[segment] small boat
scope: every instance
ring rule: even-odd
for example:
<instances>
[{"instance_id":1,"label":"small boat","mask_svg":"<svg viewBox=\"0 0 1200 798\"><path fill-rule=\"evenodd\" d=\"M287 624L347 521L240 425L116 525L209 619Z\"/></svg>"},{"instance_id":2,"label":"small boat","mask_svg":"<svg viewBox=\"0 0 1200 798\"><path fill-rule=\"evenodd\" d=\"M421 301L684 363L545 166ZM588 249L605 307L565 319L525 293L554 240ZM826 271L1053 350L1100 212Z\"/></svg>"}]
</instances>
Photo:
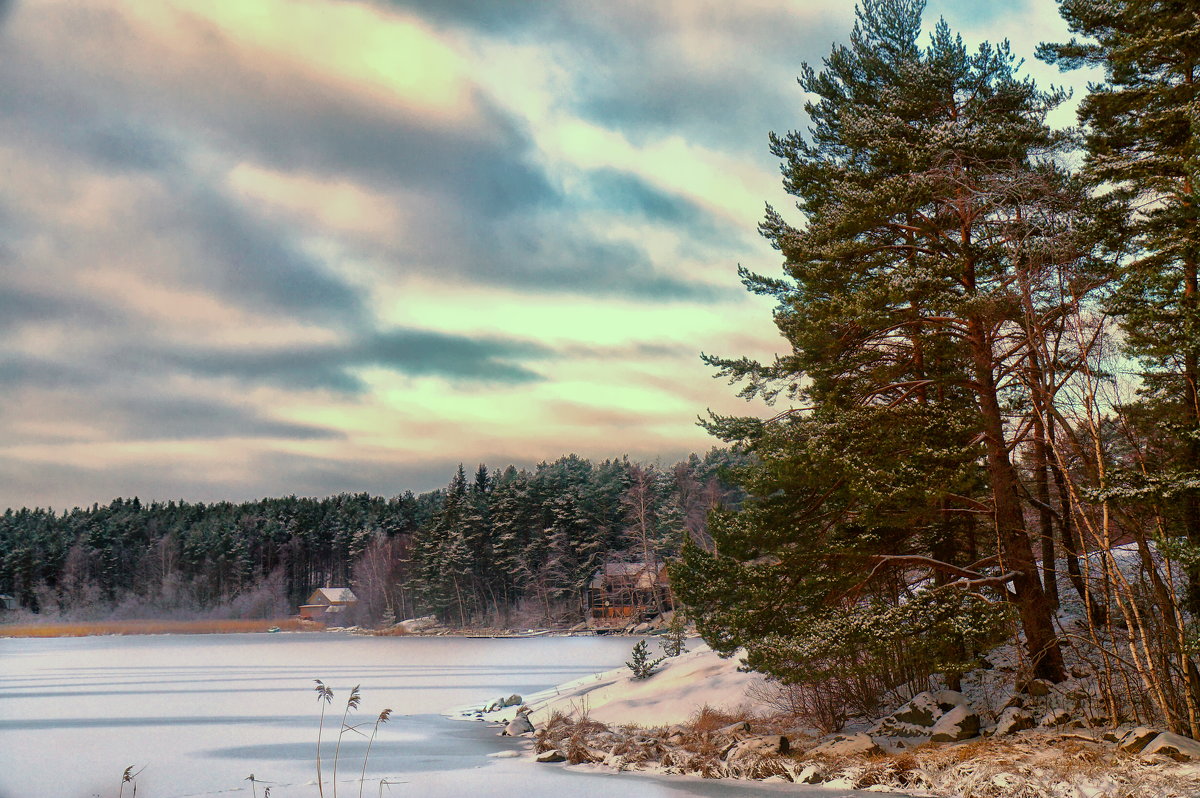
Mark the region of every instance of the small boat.
<instances>
[{"instance_id":1,"label":"small boat","mask_svg":"<svg viewBox=\"0 0 1200 798\"><path fill-rule=\"evenodd\" d=\"M281 631L280 627L276 626L272 626L274 627L270 627L267 631L269 633L277 633Z\"/></svg>"}]
</instances>

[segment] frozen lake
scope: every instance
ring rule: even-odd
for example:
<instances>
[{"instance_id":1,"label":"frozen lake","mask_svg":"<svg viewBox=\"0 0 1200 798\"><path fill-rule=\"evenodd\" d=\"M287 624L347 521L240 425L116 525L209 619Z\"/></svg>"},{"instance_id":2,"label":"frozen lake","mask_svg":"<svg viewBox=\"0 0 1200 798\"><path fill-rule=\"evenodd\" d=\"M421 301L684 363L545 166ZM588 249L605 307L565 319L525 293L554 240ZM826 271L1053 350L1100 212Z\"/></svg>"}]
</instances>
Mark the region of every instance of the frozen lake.
<instances>
[{"instance_id":1,"label":"frozen lake","mask_svg":"<svg viewBox=\"0 0 1200 798\"><path fill-rule=\"evenodd\" d=\"M503 755L523 749L524 742L496 736L495 727L449 720L438 714L449 708L513 693L528 693L623 663L634 640L604 637L500 639L365 637L323 633L276 634L0 639L0 798L116 796L124 767L145 768L137 780L138 795L147 798L251 795L250 774L271 788L271 798L316 797L315 756L319 711L312 680L319 678L336 691L327 709L322 756L327 798L337 731L351 686L361 684L362 704L352 721L371 721L387 706L395 711L372 747L363 795L441 796L677 796L846 795L845 791L603 773L531 763ZM365 743L351 734L344 736L338 775L338 795L357 797Z\"/></svg>"}]
</instances>

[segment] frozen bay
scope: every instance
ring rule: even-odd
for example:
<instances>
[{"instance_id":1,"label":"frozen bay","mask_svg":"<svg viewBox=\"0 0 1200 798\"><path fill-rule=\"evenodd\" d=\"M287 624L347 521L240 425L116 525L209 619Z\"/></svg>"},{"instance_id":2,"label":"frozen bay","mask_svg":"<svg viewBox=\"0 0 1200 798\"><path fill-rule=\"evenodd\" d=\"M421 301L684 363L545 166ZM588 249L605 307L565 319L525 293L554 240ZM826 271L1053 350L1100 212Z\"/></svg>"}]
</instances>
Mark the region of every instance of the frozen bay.
<instances>
[{"instance_id":1,"label":"frozen bay","mask_svg":"<svg viewBox=\"0 0 1200 798\"><path fill-rule=\"evenodd\" d=\"M362 705L349 722L371 722L385 706L396 713L381 730L369 758L364 795L474 796L661 796L844 795L799 787L604 773L529 763L502 754L524 750L525 742L498 737L494 727L448 720L439 714L448 708L514 693L526 694L623 663L633 643L629 638L555 637L512 639L372 637L316 633L306 634L174 635L0 640L0 798L116 796L124 767L145 768L137 779L138 795L150 798L251 794L250 773L277 798L316 796L315 756L319 711L312 680L320 678L336 692L326 711L322 755L328 797L336 734L351 686L361 685ZM358 796L365 741L349 733L343 739L338 775L340 796Z\"/></svg>"}]
</instances>

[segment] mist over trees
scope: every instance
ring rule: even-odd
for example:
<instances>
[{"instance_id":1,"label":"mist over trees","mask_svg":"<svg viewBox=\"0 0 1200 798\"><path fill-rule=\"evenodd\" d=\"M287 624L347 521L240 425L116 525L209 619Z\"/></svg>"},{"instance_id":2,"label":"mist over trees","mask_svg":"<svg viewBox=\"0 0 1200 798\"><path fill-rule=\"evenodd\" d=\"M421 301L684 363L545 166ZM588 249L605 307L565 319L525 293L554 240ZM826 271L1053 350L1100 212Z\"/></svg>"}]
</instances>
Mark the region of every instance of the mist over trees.
<instances>
[{"instance_id":1,"label":"mist over trees","mask_svg":"<svg viewBox=\"0 0 1200 798\"><path fill-rule=\"evenodd\" d=\"M0 518L0 593L12 594L24 610L75 619L214 616L271 618L292 614L315 587L351 585L360 600L354 621L371 624L431 613L454 625L576 622L581 619L580 590L603 561L661 559L677 554L686 538L708 546L705 519L710 508L736 503L741 494L721 477L725 469L746 457L715 448L666 468L617 459L595 463L571 454L530 470L511 467L493 471L482 465L469 474L461 465L445 488L418 495L407 492L391 498L349 493L321 499L288 497L241 503L140 502L136 497L59 513L49 509L8 509Z\"/></svg>"},{"instance_id":2,"label":"mist over trees","mask_svg":"<svg viewBox=\"0 0 1200 798\"><path fill-rule=\"evenodd\" d=\"M745 647L749 664L787 683L836 690L848 703L935 678L952 687L1003 639L1021 641L1024 673L1055 683L1066 679L1065 649L1096 670L1109 723L1141 718L1200 736L1200 679L1195 612L1200 600L1200 410L1197 383L1200 137L1200 30L1192 3L1060 0L1060 9L1079 40L1041 46L1040 56L1068 68L1090 63L1104 67L1107 78L1081 104L1082 130L1053 130L1045 119L1067 96L1024 77L1006 42L969 48L941 21L923 33L921 0L863 0L850 39L800 76L810 128L770 137L787 191L796 198L796 221L770 207L759 229L784 257L782 276L740 272L749 291L772 297L786 352L767 364L740 357L707 356L719 373L743 384L742 394L791 405L773 418L712 417L711 432L757 459L737 474L749 496L739 509L713 511L710 521L713 548L687 547L672 571L674 586L708 642L726 654Z\"/></svg>"}]
</instances>

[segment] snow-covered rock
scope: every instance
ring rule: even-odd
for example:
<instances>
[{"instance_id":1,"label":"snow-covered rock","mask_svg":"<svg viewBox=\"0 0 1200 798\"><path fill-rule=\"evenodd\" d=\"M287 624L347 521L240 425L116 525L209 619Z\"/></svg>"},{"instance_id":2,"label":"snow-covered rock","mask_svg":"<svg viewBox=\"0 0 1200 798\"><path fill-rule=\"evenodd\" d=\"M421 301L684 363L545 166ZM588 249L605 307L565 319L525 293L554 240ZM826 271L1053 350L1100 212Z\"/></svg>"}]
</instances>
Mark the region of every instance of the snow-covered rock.
<instances>
[{"instance_id":1,"label":"snow-covered rock","mask_svg":"<svg viewBox=\"0 0 1200 798\"><path fill-rule=\"evenodd\" d=\"M1000 736L1012 734L1020 731L1032 728L1036 725L1031 714L1024 709L1014 706L1009 706L1002 711L992 731L993 736Z\"/></svg>"},{"instance_id":2,"label":"snow-covered rock","mask_svg":"<svg viewBox=\"0 0 1200 798\"><path fill-rule=\"evenodd\" d=\"M526 714L519 714L508 722L501 735L512 736L519 736L526 733L530 733L534 731L534 727Z\"/></svg>"},{"instance_id":3,"label":"snow-covered rock","mask_svg":"<svg viewBox=\"0 0 1200 798\"><path fill-rule=\"evenodd\" d=\"M436 616L430 615L417 618L403 620L395 625L405 632L410 633L415 633L432 629L440 625Z\"/></svg>"},{"instance_id":4,"label":"snow-covered rock","mask_svg":"<svg viewBox=\"0 0 1200 798\"><path fill-rule=\"evenodd\" d=\"M870 735L861 732L850 735L836 735L812 749L809 754L833 757L838 757L881 752L880 748Z\"/></svg>"},{"instance_id":5,"label":"snow-covered rock","mask_svg":"<svg viewBox=\"0 0 1200 798\"><path fill-rule=\"evenodd\" d=\"M733 736L750 733L751 727L748 721L739 721L716 730L718 734Z\"/></svg>"},{"instance_id":6,"label":"snow-covered rock","mask_svg":"<svg viewBox=\"0 0 1200 798\"><path fill-rule=\"evenodd\" d=\"M1147 746L1149 742L1157 737L1161 733L1160 730L1142 726L1133 729L1126 734L1121 740L1118 745L1119 749L1128 753L1136 753L1140 752Z\"/></svg>"},{"instance_id":7,"label":"snow-covered rock","mask_svg":"<svg viewBox=\"0 0 1200 798\"><path fill-rule=\"evenodd\" d=\"M537 754L536 759L537 762L544 763L554 763L566 761L566 757L559 749L550 749Z\"/></svg>"},{"instance_id":8,"label":"snow-covered rock","mask_svg":"<svg viewBox=\"0 0 1200 798\"><path fill-rule=\"evenodd\" d=\"M1055 709L1045 714L1040 720L1038 725L1045 727L1061 727L1070 725L1075 718L1072 712L1065 709Z\"/></svg>"},{"instance_id":9,"label":"snow-covered rock","mask_svg":"<svg viewBox=\"0 0 1200 798\"><path fill-rule=\"evenodd\" d=\"M1142 755L1160 754L1168 756L1179 761L1191 761L1200 760L1200 743L1191 738L1169 732L1162 732L1152 739L1141 751Z\"/></svg>"},{"instance_id":10,"label":"snow-covered rock","mask_svg":"<svg viewBox=\"0 0 1200 798\"><path fill-rule=\"evenodd\" d=\"M910 748L928 742L954 742L977 737L980 730L980 719L962 694L955 691L945 690L934 692L922 692L889 716L878 722L870 731L871 736L888 738Z\"/></svg>"},{"instance_id":11,"label":"snow-covered rock","mask_svg":"<svg viewBox=\"0 0 1200 798\"><path fill-rule=\"evenodd\" d=\"M790 742L786 736L777 735L754 737L735 743L728 751L725 756L726 761L732 762L747 757L758 757L770 755L787 755L790 750Z\"/></svg>"},{"instance_id":12,"label":"snow-covered rock","mask_svg":"<svg viewBox=\"0 0 1200 798\"><path fill-rule=\"evenodd\" d=\"M815 784L824 781L825 774L823 769L814 764L809 764L793 776L794 783Z\"/></svg>"}]
</instances>

